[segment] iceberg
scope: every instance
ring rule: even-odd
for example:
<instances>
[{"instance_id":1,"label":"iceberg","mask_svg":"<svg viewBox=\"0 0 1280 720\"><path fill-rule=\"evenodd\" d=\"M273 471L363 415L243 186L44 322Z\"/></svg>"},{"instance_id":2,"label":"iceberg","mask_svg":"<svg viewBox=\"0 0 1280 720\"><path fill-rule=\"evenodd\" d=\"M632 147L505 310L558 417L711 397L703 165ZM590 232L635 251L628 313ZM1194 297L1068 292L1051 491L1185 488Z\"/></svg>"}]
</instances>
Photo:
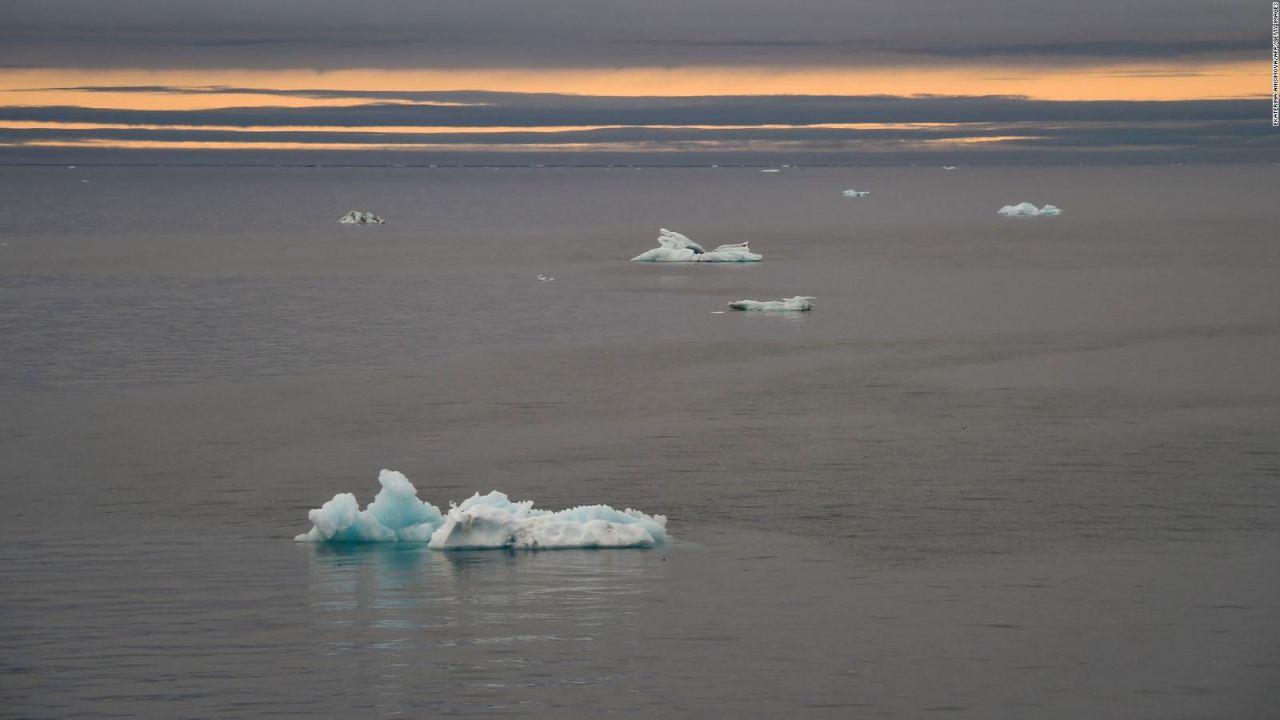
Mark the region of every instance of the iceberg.
<instances>
[{"instance_id":1,"label":"iceberg","mask_svg":"<svg viewBox=\"0 0 1280 720\"><path fill-rule=\"evenodd\" d=\"M417 542L436 550L481 549L644 548L667 543L665 515L650 515L634 509L617 510L607 505L580 506L558 511L536 509L532 501L513 502L503 492L476 493L444 514L437 507L418 498L416 489L403 473L383 469L377 478L382 488L363 511L352 493L340 493L319 508L308 511L312 529L295 537L296 542L327 543L359 542L364 543Z\"/></svg>"},{"instance_id":2,"label":"iceberg","mask_svg":"<svg viewBox=\"0 0 1280 720\"><path fill-rule=\"evenodd\" d=\"M763 256L751 252L747 243L726 244L709 251L680 233L661 228L657 240L660 246L632 258L630 262L759 262Z\"/></svg>"},{"instance_id":3,"label":"iceberg","mask_svg":"<svg viewBox=\"0 0 1280 720\"><path fill-rule=\"evenodd\" d=\"M1037 208L1033 203L1027 202L1023 202L1017 205L1007 205L1002 207L998 212L999 215L1012 217L1017 216L1021 217L1052 216L1060 215L1062 211L1057 207L1053 205L1047 204L1041 208Z\"/></svg>"},{"instance_id":4,"label":"iceberg","mask_svg":"<svg viewBox=\"0 0 1280 720\"><path fill-rule=\"evenodd\" d=\"M843 190L842 196L849 198L860 198L870 196L870 191L860 191L852 189Z\"/></svg>"},{"instance_id":5,"label":"iceberg","mask_svg":"<svg viewBox=\"0 0 1280 720\"><path fill-rule=\"evenodd\" d=\"M368 224L385 224L384 219L370 212L365 212L353 210L338 220L339 224L346 224L350 225L355 224L363 225Z\"/></svg>"},{"instance_id":6,"label":"iceberg","mask_svg":"<svg viewBox=\"0 0 1280 720\"><path fill-rule=\"evenodd\" d=\"M730 309L746 311L809 311L813 309L813 301L817 298L810 296L796 296L779 300L762 301L750 300L739 300L728 303Z\"/></svg>"},{"instance_id":7,"label":"iceberg","mask_svg":"<svg viewBox=\"0 0 1280 720\"><path fill-rule=\"evenodd\" d=\"M770 168L768 169L763 169L759 171L762 173L780 173L782 169L774 168Z\"/></svg>"},{"instance_id":8,"label":"iceberg","mask_svg":"<svg viewBox=\"0 0 1280 720\"><path fill-rule=\"evenodd\" d=\"M313 525L311 530L294 538L300 542L427 542L434 531L444 523L444 517L438 508L418 498L416 489L403 473L383 469L377 478L382 487L373 500L364 510L360 510L355 496L350 493L339 493L319 508L308 511L308 518Z\"/></svg>"}]
</instances>

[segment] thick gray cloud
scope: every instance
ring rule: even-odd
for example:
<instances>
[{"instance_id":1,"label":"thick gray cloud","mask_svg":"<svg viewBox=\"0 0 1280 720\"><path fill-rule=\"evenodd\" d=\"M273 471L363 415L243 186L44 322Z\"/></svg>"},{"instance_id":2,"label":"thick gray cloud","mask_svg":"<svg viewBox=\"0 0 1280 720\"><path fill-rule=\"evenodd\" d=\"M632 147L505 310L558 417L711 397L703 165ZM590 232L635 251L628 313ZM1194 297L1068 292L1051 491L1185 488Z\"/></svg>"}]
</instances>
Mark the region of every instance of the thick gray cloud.
<instances>
[{"instance_id":1,"label":"thick gray cloud","mask_svg":"<svg viewBox=\"0 0 1280 720\"><path fill-rule=\"evenodd\" d=\"M920 96L758 96L626 97L488 92L450 92L298 90L253 92L313 98L359 98L371 101L350 107L234 107L199 110L120 110L78 106L28 107L0 107L0 120L185 125L399 127L424 126L467 127L506 127L628 125L803 125L830 123L1134 122L1251 120L1261 122L1268 110L1265 100L1122 101L1050 101L1001 96L979 97ZM147 86L130 88L104 87L88 91L238 94L249 90L229 87L196 89ZM462 104L400 104L391 100Z\"/></svg>"},{"instance_id":2,"label":"thick gray cloud","mask_svg":"<svg viewBox=\"0 0 1280 720\"><path fill-rule=\"evenodd\" d=\"M1252 0L1074 0L974 0L942 4L932 0L491 0L424 2L420 0L111 0L7 0L0 25L0 66L190 68L211 67L332 69L358 67L413 68L698 66L705 65L796 65L859 66L878 63L947 62L1017 58L1025 62L1077 62L1123 58L1237 57L1266 51L1268 23L1266 4Z\"/></svg>"}]
</instances>

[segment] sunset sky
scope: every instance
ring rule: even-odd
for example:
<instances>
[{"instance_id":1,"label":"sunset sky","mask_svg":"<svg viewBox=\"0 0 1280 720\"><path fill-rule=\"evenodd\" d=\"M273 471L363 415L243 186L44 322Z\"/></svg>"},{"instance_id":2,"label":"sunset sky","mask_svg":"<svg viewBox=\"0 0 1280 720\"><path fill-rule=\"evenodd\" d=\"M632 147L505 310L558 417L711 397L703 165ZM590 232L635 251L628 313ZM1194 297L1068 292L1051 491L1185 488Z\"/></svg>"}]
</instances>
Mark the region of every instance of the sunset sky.
<instances>
[{"instance_id":1,"label":"sunset sky","mask_svg":"<svg viewBox=\"0 0 1280 720\"><path fill-rule=\"evenodd\" d=\"M230 162L536 162L538 157L567 162L770 161L788 157L805 162L1024 162L1280 160L1270 116L1270 18L1268 5L1250 0L1137 0L1125 3L982 0L944 4L923 0L695 0L664 2L470 0L466 2L290 0L199 2L176 0L21 0L5 2L5 22L0 25L0 162L133 161Z\"/></svg>"}]
</instances>

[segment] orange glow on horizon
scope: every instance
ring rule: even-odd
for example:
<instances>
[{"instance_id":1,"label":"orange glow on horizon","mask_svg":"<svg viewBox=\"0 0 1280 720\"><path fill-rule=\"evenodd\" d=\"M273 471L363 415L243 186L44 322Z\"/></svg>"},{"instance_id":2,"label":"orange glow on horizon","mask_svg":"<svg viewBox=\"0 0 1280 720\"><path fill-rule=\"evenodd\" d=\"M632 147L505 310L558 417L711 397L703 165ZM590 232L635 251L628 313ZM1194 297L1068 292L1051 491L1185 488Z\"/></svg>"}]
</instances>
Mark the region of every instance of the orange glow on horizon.
<instances>
[{"instance_id":1,"label":"orange glow on horizon","mask_svg":"<svg viewBox=\"0 0 1280 720\"><path fill-rule=\"evenodd\" d=\"M912 129L986 129L999 125L1016 125L1017 123L961 122L952 123L896 122L782 124L737 124L715 125L704 124L578 125L546 126L336 126L304 125L254 126L173 124L143 124L40 121L0 121L0 129L114 130L118 129L141 130L216 131L253 133L286 132L307 132L405 134L501 133L549 133L630 128L707 130L764 130L813 129L878 130Z\"/></svg>"},{"instance_id":2,"label":"orange glow on horizon","mask_svg":"<svg viewBox=\"0 0 1280 720\"><path fill-rule=\"evenodd\" d=\"M190 110L242 106L343 106L358 103L360 99L312 99L281 95L87 92L33 89L82 86L216 86L278 90L399 91L451 91L468 90L620 96L784 95L1019 95L1042 100L1180 100L1261 97L1269 74L1263 64L1255 61L1198 65L1186 64L1124 63L1086 67L1053 68L1006 65L970 65L963 67L774 68L750 67L631 68L617 69L382 70L360 69L322 72L307 70L169 70L13 69L0 71L0 105L71 105L104 108Z\"/></svg>"},{"instance_id":3,"label":"orange glow on horizon","mask_svg":"<svg viewBox=\"0 0 1280 720\"><path fill-rule=\"evenodd\" d=\"M785 149L789 147L805 149L803 141L752 141L694 140L671 144L658 141L645 141L594 143L552 142L497 145L489 144L417 143L324 143L264 141L124 140L87 138L63 140L40 140L18 143L0 142L0 147L111 148L116 149L187 150L328 150L350 151L389 150L490 151L494 152L541 151L675 151L692 149L715 150ZM860 150L890 149L897 150L920 149L943 149L961 145L980 146L1036 139L1032 136L990 136L962 138L936 138L916 140L856 141Z\"/></svg>"}]
</instances>

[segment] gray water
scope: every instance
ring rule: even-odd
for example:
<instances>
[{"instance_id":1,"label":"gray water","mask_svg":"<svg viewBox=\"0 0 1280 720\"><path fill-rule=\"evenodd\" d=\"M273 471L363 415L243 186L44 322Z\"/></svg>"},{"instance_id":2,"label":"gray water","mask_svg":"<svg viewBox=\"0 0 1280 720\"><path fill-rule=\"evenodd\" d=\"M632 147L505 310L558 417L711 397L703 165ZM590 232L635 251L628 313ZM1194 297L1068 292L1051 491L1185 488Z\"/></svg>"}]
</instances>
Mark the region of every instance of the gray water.
<instances>
[{"instance_id":1,"label":"gray water","mask_svg":"<svg viewBox=\"0 0 1280 720\"><path fill-rule=\"evenodd\" d=\"M659 169L201 168L0 168L0 480L7 517L0 525L0 717L504 716L1130 718L1262 718L1280 707L1280 266L1274 166L1050 168ZM418 546L318 547L293 543L311 509L343 490L371 500L380 467L402 470L438 506L495 488L550 509L597 502L667 515L674 543L654 550L437 553ZM638 266L625 260L653 246L660 225L709 245L747 240L766 260L758 265ZM719 312L728 300L817 295L815 312L781 316ZM1063 207L1058 218L1000 219L996 208L1025 200ZM342 227L334 221L352 208L384 215L385 227ZM840 197L848 187L873 191L865 200Z\"/></svg>"}]
</instances>

